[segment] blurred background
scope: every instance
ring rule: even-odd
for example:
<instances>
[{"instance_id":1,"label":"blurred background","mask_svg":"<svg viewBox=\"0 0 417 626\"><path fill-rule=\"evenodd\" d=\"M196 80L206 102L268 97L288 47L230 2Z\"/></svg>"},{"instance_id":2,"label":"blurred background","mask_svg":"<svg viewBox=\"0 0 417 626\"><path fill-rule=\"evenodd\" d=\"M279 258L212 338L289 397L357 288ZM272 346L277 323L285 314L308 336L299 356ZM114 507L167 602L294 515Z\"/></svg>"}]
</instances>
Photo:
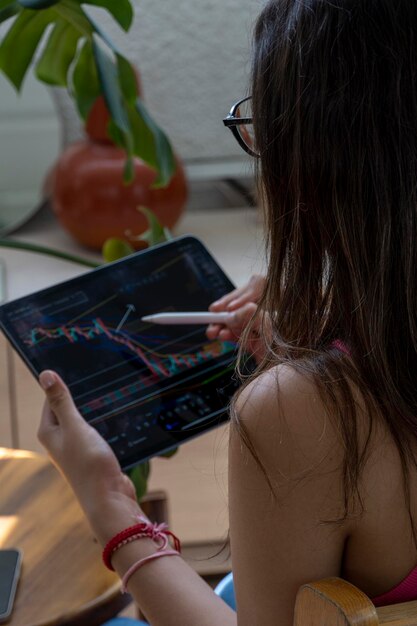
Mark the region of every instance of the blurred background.
<instances>
[{"instance_id":1,"label":"blurred background","mask_svg":"<svg viewBox=\"0 0 417 626\"><path fill-rule=\"evenodd\" d=\"M232 104L247 93L250 68L250 45L253 22L261 4L260 0L178 0L174 3L151 0L134 1L135 19L129 33L125 34L104 10L87 7L122 52L138 70L145 102L154 118L168 134L176 152L183 161L190 187L187 209L203 209L209 206L239 206L250 204L252 191L252 164L222 123ZM4 232L18 226L34 213L42 202L42 191L45 175L63 149L83 136L83 129L72 102L64 89L47 87L36 80L30 72L26 79L22 93L19 97L4 77L0 75L0 226Z\"/></svg>"}]
</instances>

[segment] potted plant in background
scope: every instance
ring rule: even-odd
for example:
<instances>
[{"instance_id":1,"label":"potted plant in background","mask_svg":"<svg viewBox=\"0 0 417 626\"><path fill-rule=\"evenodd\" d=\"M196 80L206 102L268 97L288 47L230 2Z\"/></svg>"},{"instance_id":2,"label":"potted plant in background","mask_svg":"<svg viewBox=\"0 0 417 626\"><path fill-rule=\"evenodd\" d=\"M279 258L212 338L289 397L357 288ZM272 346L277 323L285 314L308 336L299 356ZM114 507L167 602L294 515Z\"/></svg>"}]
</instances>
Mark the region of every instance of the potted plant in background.
<instances>
[{"instance_id":1,"label":"potted plant in background","mask_svg":"<svg viewBox=\"0 0 417 626\"><path fill-rule=\"evenodd\" d=\"M19 91L31 65L37 78L47 85L67 88L81 117L85 121L88 140L71 146L60 156L50 180L53 209L61 223L79 242L99 250L109 236L125 237L128 229L137 235L147 229L145 217L136 211L137 204L147 206L155 213L163 225L172 228L183 210L187 194L184 171L165 134L152 118L143 101L138 84L137 72L112 42L88 11L89 7L99 7L109 12L123 30L128 31L134 18L131 0L0 0L0 22L11 22L0 39L0 69Z\"/></svg>"},{"instance_id":2,"label":"potted plant in background","mask_svg":"<svg viewBox=\"0 0 417 626\"><path fill-rule=\"evenodd\" d=\"M165 134L152 118L140 97L137 74L129 62L114 45L86 9L89 5L107 10L125 31L129 30L134 14L130 0L0 0L0 23L10 20L10 24L0 39L0 69L19 91L29 68L33 65L36 77L45 84L67 88L73 98L80 116L86 121L90 138L99 143L99 150L105 160L116 163L113 185L116 179L121 198L129 197L135 199L134 185L146 187L143 206L131 205L130 210L132 217L130 233L126 232L126 223L117 215L120 208L114 204L112 217L101 231L101 239L92 239L70 228L75 216L69 218L62 206L60 191L68 172L68 154L64 154L52 175L52 193L58 196L56 208L61 220L75 237L91 247L99 248L104 242L103 253L105 260L112 261L131 253L136 248L159 243L170 236L166 224L158 219L158 193L169 192L174 179L182 190L181 202L185 203L186 189L182 169ZM100 264L82 258L45 247L5 239L0 239L0 247L10 247L49 255L93 267ZM131 470L130 474L136 486L139 499L146 493L150 464L146 463ZM102 210L105 214L108 207L97 206L96 198L90 222L85 215L77 218L78 226L81 220L86 232L96 228ZM76 171L80 181L85 173L82 168ZM93 115L99 116L99 123L94 123ZM145 183L141 179L145 170L147 173ZM173 226L172 218L167 224ZM160 509L160 501L155 506Z\"/></svg>"}]
</instances>

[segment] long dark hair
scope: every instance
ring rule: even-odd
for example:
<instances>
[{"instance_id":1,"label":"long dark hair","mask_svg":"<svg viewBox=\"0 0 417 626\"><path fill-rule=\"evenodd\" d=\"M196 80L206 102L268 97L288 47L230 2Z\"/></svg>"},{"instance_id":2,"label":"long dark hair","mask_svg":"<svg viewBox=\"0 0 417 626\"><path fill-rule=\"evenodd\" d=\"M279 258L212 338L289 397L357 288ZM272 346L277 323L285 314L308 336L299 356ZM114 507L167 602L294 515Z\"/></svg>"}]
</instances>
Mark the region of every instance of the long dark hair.
<instances>
[{"instance_id":1,"label":"long dark hair","mask_svg":"<svg viewBox=\"0 0 417 626\"><path fill-rule=\"evenodd\" d=\"M414 452L417 429L417 0L275 0L266 5L256 24L252 85L254 129L260 155L260 174L265 203L268 259L267 282L260 306L270 314L274 337L260 371L276 363L288 363L313 378L342 437L346 452L342 466L346 517L361 501L359 483L376 420L383 420L397 447L404 477L404 493L410 516L409 469L417 465ZM251 450L247 434L236 415L234 422ZM365 412L358 409L354 389L360 391ZM336 348L335 339L346 344L350 357ZM367 436L359 436L359 420L365 420Z\"/></svg>"}]
</instances>

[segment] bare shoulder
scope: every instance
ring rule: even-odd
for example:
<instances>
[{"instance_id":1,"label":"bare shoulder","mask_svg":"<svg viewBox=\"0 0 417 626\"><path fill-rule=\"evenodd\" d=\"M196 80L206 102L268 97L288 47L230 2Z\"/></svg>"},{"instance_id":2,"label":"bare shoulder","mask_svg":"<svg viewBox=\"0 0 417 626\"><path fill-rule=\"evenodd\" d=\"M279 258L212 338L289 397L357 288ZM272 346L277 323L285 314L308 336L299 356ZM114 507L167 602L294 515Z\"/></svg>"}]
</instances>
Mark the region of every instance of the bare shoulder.
<instances>
[{"instance_id":1,"label":"bare shoulder","mask_svg":"<svg viewBox=\"0 0 417 626\"><path fill-rule=\"evenodd\" d=\"M321 400L315 384L306 376L287 366L278 366L259 376L243 389L237 399L230 432L229 463L229 496L230 532L239 624L272 624L278 622L284 626L293 624L293 610L297 589L305 582L340 575L344 546L349 529L344 525L326 524L322 521L338 519L343 515L343 497L341 474L343 451L336 431Z\"/></svg>"},{"instance_id":2,"label":"bare shoulder","mask_svg":"<svg viewBox=\"0 0 417 626\"><path fill-rule=\"evenodd\" d=\"M340 465L343 453L341 440L334 423L330 417L314 381L308 376L287 365L279 365L262 374L251 382L240 394L236 402L232 431L242 426L264 463L281 472L307 472L316 467L331 466L335 468Z\"/></svg>"}]
</instances>

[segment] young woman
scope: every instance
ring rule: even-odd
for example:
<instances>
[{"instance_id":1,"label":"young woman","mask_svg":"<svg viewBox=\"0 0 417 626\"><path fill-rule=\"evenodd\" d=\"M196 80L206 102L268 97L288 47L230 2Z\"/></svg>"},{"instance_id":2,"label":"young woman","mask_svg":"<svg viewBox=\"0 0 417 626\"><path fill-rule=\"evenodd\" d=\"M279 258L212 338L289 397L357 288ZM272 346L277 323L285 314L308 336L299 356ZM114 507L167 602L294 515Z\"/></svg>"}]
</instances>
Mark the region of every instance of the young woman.
<instances>
[{"instance_id":1,"label":"young woman","mask_svg":"<svg viewBox=\"0 0 417 626\"><path fill-rule=\"evenodd\" d=\"M252 85L254 143L248 147L257 155L265 208L269 266L266 276L212 305L216 310L228 307L236 313L228 328L209 327L208 336L235 337L255 352L260 369L238 394L233 408L230 432L230 535L238 614L229 609L177 555L149 560L129 578L128 589L153 626L244 626L291 625L296 591L302 583L330 576L343 576L379 602L417 598L417 65L417 1L401 0L272 0L266 5L256 25ZM104 546L113 536L134 523L140 511L131 486L106 443L81 419L63 382L53 372L44 372L39 379L48 397L39 432L40 439L73 488L99 541ZM115 550L110 561L121 576L137 561L155 553L159 544L142 537ZM250 142L250 120L229 119L244 146Z\"/></svg>"}]
</instances>

